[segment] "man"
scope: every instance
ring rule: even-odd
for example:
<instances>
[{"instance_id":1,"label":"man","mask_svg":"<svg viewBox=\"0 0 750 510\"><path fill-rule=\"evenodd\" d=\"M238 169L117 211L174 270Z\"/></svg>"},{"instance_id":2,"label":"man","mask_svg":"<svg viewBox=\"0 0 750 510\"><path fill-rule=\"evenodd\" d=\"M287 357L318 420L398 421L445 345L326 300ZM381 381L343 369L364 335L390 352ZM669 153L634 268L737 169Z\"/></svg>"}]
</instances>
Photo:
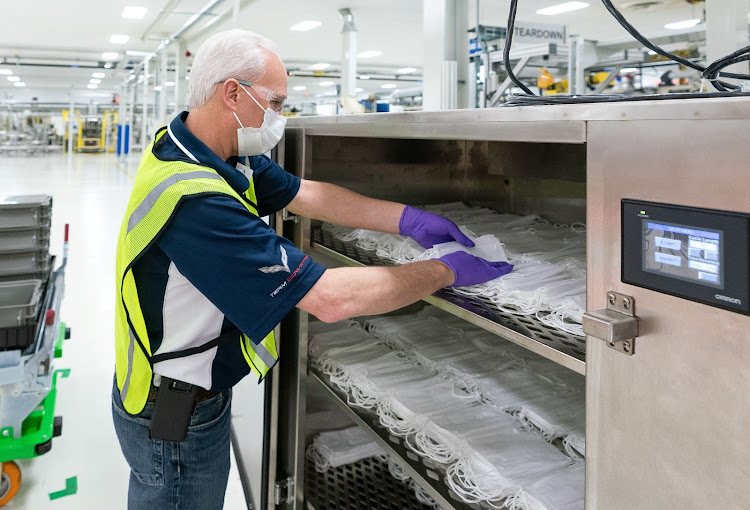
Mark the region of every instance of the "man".
<instances>
[{"instance_id":1,"label":"man","mask_svg":"<svg viewBox=\"0 0 750 510\"><path fill-rule=\"evenodd\" d=\"M112 398L114 424L125 457L130 467L129 508L169 508L222 509L229 468L229 430L231 387L251 371L262 379L278 359L273 329L295 306L327 322L387 312L411 304L443 287L477 284L507 273L511 267L503 263L490 263L462 252L434 260L394 267L325 269L267 226L260 218L286 207L293 213L349 226L409 235L426 247L453 240L472 245L451 221L401 204L371 199L329 184L299 180L262 155L274 147L283 135L285 119L279 113L286 97L287 75L271 41L244 30L230 30L210 37L198 51L190 75L190 108L157 133L153 144L145 149L121 231L117 251L116 350L117 366Z\"/></svg>"}]
</instances>

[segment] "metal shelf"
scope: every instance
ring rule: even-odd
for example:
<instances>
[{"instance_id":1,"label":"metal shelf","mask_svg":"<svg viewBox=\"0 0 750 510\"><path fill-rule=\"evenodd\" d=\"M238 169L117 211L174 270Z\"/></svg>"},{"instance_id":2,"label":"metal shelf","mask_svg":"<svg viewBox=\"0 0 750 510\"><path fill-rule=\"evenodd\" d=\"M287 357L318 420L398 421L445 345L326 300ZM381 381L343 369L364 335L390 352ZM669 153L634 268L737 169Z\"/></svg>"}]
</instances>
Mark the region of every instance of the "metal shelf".
<instances>
[{"instance_id":1,"label":"metal shelf","mask_svg":"<svg viewBox=\"0 0 750 510\"><path fill-rule=\"evenodd\" d=\"M354 422L368 432L397 464L445 510L490 509L485 505L468 504L459 499L444 482L446 466L434 462L418 455L407 447L403 439L390 434L386 429L382 427L376 414L366 409L349 407L346 402L346 393L328 384L325 375L321 374L314 369L309 368L309 377L314 384L318 385L324 394L331 400Z\"/></svg>"},{"instance_id":2,"label":"metal shelf","mask_svg":"<svg viewBox=\"0 0 750 510\"><path fill-rule=\"evenodd\" d=\"M426 302L510 341L575 372L585 376L585 339L545 325L533 316L518 316L502 313L492 302L476 297L466 297L448 289L444 289L422 300ZM318 227L312 229L312 252L326 257L346 266L366 266L379 265L393 266L394 262L377 257L374 253L360 249L353 243L343 243Z\"/></svg>"},{"instance_id":3,"label":"metal shelf","mask_svg":"<svg viewBox=\"0 0 750 510\"><path fill-rule=\"evenodd\" d=\"M315 510L394 510L432 510L431 506L424 505L418 501L413 490L408 483L398 480L391 475L385 462L379 458L373 457L335 468L331 468L322 474L316 470L313 462L307 459L305 469L305 496L307 508Z\"/></svg>"}]
</instances>

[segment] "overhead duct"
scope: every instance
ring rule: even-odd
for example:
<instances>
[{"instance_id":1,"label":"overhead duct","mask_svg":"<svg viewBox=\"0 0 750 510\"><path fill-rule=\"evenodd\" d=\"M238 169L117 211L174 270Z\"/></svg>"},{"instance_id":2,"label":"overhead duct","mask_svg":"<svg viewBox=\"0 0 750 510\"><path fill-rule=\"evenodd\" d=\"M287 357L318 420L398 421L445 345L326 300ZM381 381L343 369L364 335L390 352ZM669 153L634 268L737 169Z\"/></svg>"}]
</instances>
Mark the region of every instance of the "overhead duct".
<instances>
[{"instance_id":1,"label":"overhead duct","mask_svg":"<svg viewBox=\"0 0 750 510\"><path fill-rule=\"evenodd\" d=\"M186 23L171 36L170 39L173 40L177 39L188 30L196 23L209 13L213 8L223 3L223 0L211 0L197 13L192 16L186 22Z\"/></svg>"},{"instance_id":2,"label":"overhead duct","mask_svg":"<svg viewBox=\"0 0 750 510\"><path fill-rule=\"evenodd\" d=\"M161 9L156 17L148 27L141 35L140 39L143 40L149 35L151 31L159 25L168 15L172 13L174 9L181 0L169 0L162 10Z\"/></svg>"}]
</instances>

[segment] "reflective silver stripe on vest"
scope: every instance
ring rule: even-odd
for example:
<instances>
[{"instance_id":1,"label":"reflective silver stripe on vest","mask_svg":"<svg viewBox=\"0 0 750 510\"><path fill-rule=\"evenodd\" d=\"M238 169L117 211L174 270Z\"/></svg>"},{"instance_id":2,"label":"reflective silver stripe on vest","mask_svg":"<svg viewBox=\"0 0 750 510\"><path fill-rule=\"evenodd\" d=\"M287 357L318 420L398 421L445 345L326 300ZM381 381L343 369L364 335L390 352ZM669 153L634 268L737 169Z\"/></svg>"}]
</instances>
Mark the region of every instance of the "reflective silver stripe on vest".
<instances>
[{"instance_id":1,"label":"reflective silver stripe on vest","mask_svg":"<svg viewBox=\"0 0 750 510\"><path fill-rule=\"evenodd\" d=\"M132 330L128 326L129 337L130 341L128 351L128 368L126 377L121 392L121 400L124 402L126 398L129 388L133 367L133 362L135 343L135 338Z\"/></svg>"},{"instance_id":2,"label":"reflective silver stripe on vest","mask_svg":"<svg viewBox=\"0 0 750 510\"><path fill-rule=\"evenodd\" d=\"M264 363L269 369L275 365L277 361L271 354L264 345L260 344L255 344L252 340L248 339L248 342L251 348L254 352Z\"/></svg>"},{"instance_id":3,"label":"reflective silver stripe on vest","mask_svg":"<svg viewBox=\"0 0 750 510\"><path fill-rule=\"evenodd\" d=\"M193 172L175 174L167 178L152 189L131 215L128 221L128 233L147 215L161 195L172 185L181 181L201 178L223 180L218 174L206 171L195 171Z\"/></svg>"}]
</instances>

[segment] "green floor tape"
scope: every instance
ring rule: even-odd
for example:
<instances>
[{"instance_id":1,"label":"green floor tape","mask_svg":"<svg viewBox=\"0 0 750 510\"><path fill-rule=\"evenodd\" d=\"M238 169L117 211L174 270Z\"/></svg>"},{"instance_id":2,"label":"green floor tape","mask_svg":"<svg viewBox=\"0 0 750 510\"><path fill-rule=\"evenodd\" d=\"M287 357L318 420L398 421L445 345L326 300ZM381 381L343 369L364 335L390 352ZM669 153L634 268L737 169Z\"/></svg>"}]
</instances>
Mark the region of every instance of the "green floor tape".
<instances>
[{"instance_id":1,"label":"green floor tape","mask_svg":"<svg viewBox=\"0 0 750 510\"><path fill-rule=\"evenodd\" d=\"M61 375L62 378L67 378L69 375L71 371L72 370L68 368L66 369L62 369L58 371Z\"/></svg>"},{"instance_id":2,"label":"green floor tape","mask_svg":"<svg viewBox=\"0 0 750 510\"><path fill-rule=\"evenodd\" d=\"M74 477L66 479L66 488L60 491L51 493L49 495L50 500L55 500L67 496L72 495L77 493L77 477Z\"/></svg>"}]
</instances>

